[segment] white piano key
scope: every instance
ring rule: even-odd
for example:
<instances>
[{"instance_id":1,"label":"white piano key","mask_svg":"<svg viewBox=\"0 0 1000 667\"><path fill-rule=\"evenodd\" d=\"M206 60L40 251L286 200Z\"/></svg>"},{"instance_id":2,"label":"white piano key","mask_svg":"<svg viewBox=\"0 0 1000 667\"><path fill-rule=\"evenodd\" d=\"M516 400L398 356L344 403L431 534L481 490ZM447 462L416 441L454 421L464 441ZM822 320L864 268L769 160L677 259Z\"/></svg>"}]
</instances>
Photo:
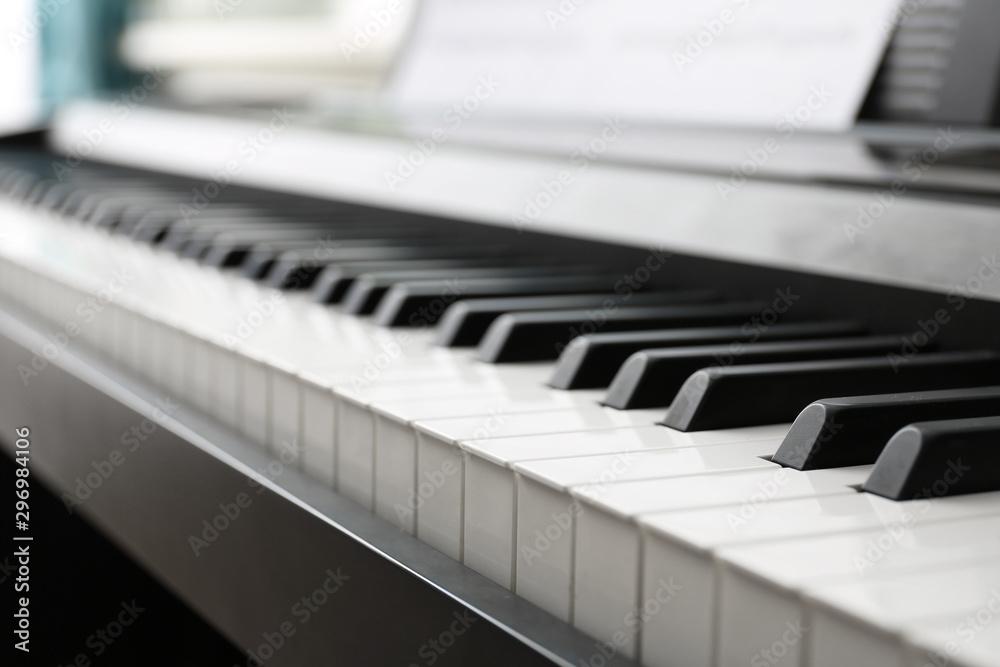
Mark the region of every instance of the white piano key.
<instances>
[{"instance_id":1,"label":"white piano key","mask_svg":"<svg viewBox=\"0 0 1000 667\"><path fill-rule=\"evenodd\" d=\"M297 447L299 443L301 388L300 380L295 370L271 359L270 364L270 429L268 443L270 450L277 453L284 447L292 446Z\"/></svg>"},{"instance_id":2,"label":"white piano key","mask_svg":"<svg viewBox=\"0 0 1000 667\"><path fill-rule=\"evenodd\" d=\"M156 377L157 371L156 367L161 357L159 347L161 338L160 333L160 324L154 317L145 303L140 303L141 312L137 322L136 337L138 342L133 351L133 365L137 368L139 373L145 380L150 381Z\"/></svg>"},{"instance_id":3,"label":"white piano key","mask_svg":"<svg viewBox=\"0 0 1000 667\"><path fill-rule=\"evenodd\" d=\"M446 445L436 438L428 438L425 433L417 432L417 474L414 488L408 493L404 512L414 516L416 537L457 561L462 561L462 513L464 482L464 465L462 453L459 448ZM480 420L484 430L498 418L491 416Z\"/></svg>"},{"instance_id":4,"label":"white piano key","mask_svg":"<svg viewBox=\"0 0 1000 667\"><path fill-rule=\"evenodd\" d=\"M135 312L136 304L126 302L119 305L117 333L118 337L118 355L121 366L131 372L137 372L137 367L135 362L136 354L135 350L141 346L137 336L137 322L139 315Z\"/></svg>"},{"instance_id":5,"label":"white piano key","mask_svg":"<svg viewBox=\"0 0 1000 667\"><path fill-rule=\"evenodd\" d=\"M265 447L269 441L269 425L270 377L267 362L250 348L239 347L241 387L240 414L240 432L254 442Z\"/></svg>"},{"instance_id":6,"label":"white piano key","mask_svg":"<svg viewBox=\"0 0 1000 667\"><path fill-rule=\"evenodd\" d=\"M225 346L217 346L215 360L217 377L213 384L214 392L213 402L216 407L218 419L224 424L235 430L239 430L240 422L240 401L242 382L241 371L243 367L237 353Z\"/></svg>"},{"instance_id":7,"label":"white piano key","mask_svg":"<svg viewBox=\"0 0 1000 667\"><path fill-rule=\"evenodd\" d=\"M516 540L514 535L516 480L513 467L518 462L565 457L594 455L761 440L770 440L777 447L787 430L787 425L738 429L684 433L663 426L654 426L507 438L462 442L461 446L467 455L465 462L466 488L489 488L489 496L498 498L498 503L480 502L476 494L466 494L464 512L463 563L502 585L513 586L515 565ZM518 419L528 419L531 415L521 415Z\"/></svg>"},{"instance_id":8,"label":"white piano key","mask_svg":"<svg viewBox=\"0 0 1000 667\"><path fill-rule=\"evenodd\" d=\"M194 407L199 407L194 398L195 392L196 366L199 354L198 348L201 340L198 330L189 325L185 325L177 339L177 344L181 351L179 370L181 376L179 380L183 392L182 396L185 402Z\"/></svg>"},{"instance_id":9,"label":"white piano key","mask_svg":"<svg viewBox=\"0 0 1000 667\"><path fill-rule=\"evenodd\" d=\"M376 414L374 424L374 455L373 459L374 509L376 514L411 534L415 534L415 514L408 510L410 499L406 495L418 486L416 475L416 453L415 434L407 422L384 417Z\"/></svg>"},{"instance_id":10,"label":"white piano key","mask_svg":"<svg viewBox=\"0 0 1000 667\"><path fill-rule=\"evenodd\" d=\"M130 348L129 366L138 375L144 379L149 380L151 376L150 364L158 355L156 347L158 341L154 333L155 327L146 314L144 309L134 312L133 327L133 342ZM135 306L140 307L141 303Z\"/></svg>"},{"instance_id":11,"label":"white piano key","mask_svg":"<svg viewBox=\"0 0 1000 667\"><path fill-rule=\"evenodd\" d=\"M109 302L97 299L93 296L88 296L86 309L93 313L93 320L92 324L99 333L98 349L107 362L117 367L118 363L117 342L118 342L116 309L117 305L113 302Z\"/></svg>"},{"instance_id":12,"label":"white piano key","mask_svg":"<svg viewBox=\"0 0 1000 667\"><path fill-rule=\"evenodd\" d=\"M764 649L781 639L788 623L797 623L806 616L797 592L804 585L826 579L855 580L904 568L926 567L995 553L1000 558L1000 494L988 494L993 502L969 503L969 496L902 502L891 501L867 493L802 501L784 501L766 506L739 534L724 535L721 516L711 517L707 511L652 518L643 521L650 528L649 549L658 548L658 567L669 567L670 544L677 551L690 544L690 552L708 562L710 549L717 549L717 590L711 590L718 601L718 656L723 665L752 661ZM784 653L776 663L785 667L800 664L804 642L783 646Z\"/></svg>"},{"instance_id":13,"label":"white piano key","mask_svg":"<svg viewBox=\"0 0 1000 667\"><path fill-rule=\"evenodd\" d=\"M619 411L598 407L587 408L549 412L504 415L499 413L494 415L420 421L412 424L417 433L417 487L409 492L407 509L415 514L418 538L457 560L462 560L464 458L460 445L463 441L566 432L597 431L632 425L651 425L662 416L663 410ZM429 480L433 480L431 487L426 486ZM469 493L478 493L473 487Z\"/></svg>"},{"instance_id":14,"label":"white piano key","mask_svg":"<svg viewBox=\"0 0 1000 667\"><path fill-rule=\"evenodd\" d=\"M143 364L143 350L148 342L142 336L145 323L141 310L142 304L136 300L130 299L130 303L126 304L124 309L130 314L125 323L125 328L123 332L123 343L125 348L122 352L122 360L125 365L132 373L141 374L141 368Z\"/></svg>"},{"instance_id":15,"label":"white piano key","mask_svg":"<svg viewBox=\"0 0 1000 667\"><path fill-rule=\"evenodd\" d=\"M305 374L301 374L301 420L302 470L334 489L336 481L335 434L335 404L332 389L329 385L318 378Z\"/></svg>"},{"instance_id":16,"label":"white piano key","mask_svg":"<svg viewBox=\"0 0 1000 667\"><path fill-rule=\"evenodd\" d=\"M156 350L158 358L153 365L156 370L157 374L154 378L154 382L168 393L179 398L182 394L178 393L177 388L180 382L174 382L179 375L178 367L180 361L174 354L176 350L176 339L179 334L171 322L159 320L157 328L158 345Z\"/></svg>"},{"instance_id":17,"label":"white piano key","mask_svg":"<svg viewBox=\"0 0 1000 667\"><path fill-rule=\"evenodd\" d=\"M207 415L215 417L213 397L215 393L214 384L217 379L217 371L215 364L214 344L200 336L191 336L190 341L190 359L188 363L190 374L187 385L188 391L185 397L193 406Z\"/></svg>"},{"instance_id":18,"label":"white piano key","mask_svg":"<svg viewBox=\"0 0 1000 667\"><path fill-rule=\"evenodd\" d=\"M375 426L374 417L361 397L355 397L351 401L344 392L335 392L335 454L336 488L343 495L371 511L374 501L374 454Z\"/></svg>"},{"instance_id":19,"label":"white piano key","mask_svg":"<svg viewBox=\"0 0 1000 667\"><path fill-rule=\"evenodd\" d=\"M572 518L582 510L579 501L568 498L567 494L529 478L521 478L516 487L516 506L515 537L516 553L515 592L563 621L572 622L572 583L573 533L576 526Z\"/></svg>"},{"instance_id":20,"label":"white piano key","mask_svg":"<svg viewBox=\"0 0 1000 667\"><path fill-rule=\"evenodd\" d=\"M513 567L514 559L516 502L515 487L508 470L463 451L465 477L464 488L476 492L464 494L462 519L463 529L463 547L462 562L472 569L510 590L514 590Z\"/></svg>"},{"instance_id":21,"label":"white piano key","mask_svg":"<svg viewBox=\"0 0 1000 667\"><path fill-rule=\"evenodd\" d=\"M585 509L577 515L574 560L563 565L571 575L574 567L577 576L573 583L577 596L574 602L574 624L587 633L599 637L608 637L621 630L625 620L639 602L640 578L638 553L641 539L636 520L640 515L657 511L678 510L748 502L760 497L762 502L784 498L807 497L853 492L849 485L862 483L871 466L855 468L802 472L780 468L763 472L725 473L705 476L578 486L567 489ZM637 654L638 626L628 633L631 640L622 649L626 655L633 656ZM514 467L521 474L534 474L532 462ZM551 484L559 481L535 475L536 480L544 479ZM521 572L518 568L518 585L520 590ZM660 613L670 613L669 605Z\"/></svg>"},{"instance_id":22,"label":"white piano key","mask_svg":"<svg viewBox=\"0 0 1000 667\"><path fill-rule=\"evenodd\" d=\"M98 353L110 364L118 367L117 352L117 321L115 315L115 307L113 303L101 303L97 301L88 299L85 312L93 313L92 325L95 331Z\"/></svg>"}]
</instances>

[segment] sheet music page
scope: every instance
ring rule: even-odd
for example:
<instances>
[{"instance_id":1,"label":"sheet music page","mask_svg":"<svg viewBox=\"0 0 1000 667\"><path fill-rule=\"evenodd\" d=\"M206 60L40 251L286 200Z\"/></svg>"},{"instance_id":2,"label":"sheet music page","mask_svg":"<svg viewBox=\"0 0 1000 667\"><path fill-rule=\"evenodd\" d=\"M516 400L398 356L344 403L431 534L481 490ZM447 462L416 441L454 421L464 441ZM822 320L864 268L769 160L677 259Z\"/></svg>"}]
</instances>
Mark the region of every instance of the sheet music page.
<instances>
[{"instance_id":1,"label":"sheet music page","mask_svg":"<svg viewBox=\"0 0 1000 667\"><path fill-rule=\"evenodd\" d=\"M424 0L408 50L404 51L389 99L404 109L446 109L472 95L480 102L473 113L483 116L527 115L588 118L615 114L636 121L773 127L789 114L811 130L840 130L852 126L894 27L907 17L899 0L493 0Z\"/></svg>"}]
</instances>

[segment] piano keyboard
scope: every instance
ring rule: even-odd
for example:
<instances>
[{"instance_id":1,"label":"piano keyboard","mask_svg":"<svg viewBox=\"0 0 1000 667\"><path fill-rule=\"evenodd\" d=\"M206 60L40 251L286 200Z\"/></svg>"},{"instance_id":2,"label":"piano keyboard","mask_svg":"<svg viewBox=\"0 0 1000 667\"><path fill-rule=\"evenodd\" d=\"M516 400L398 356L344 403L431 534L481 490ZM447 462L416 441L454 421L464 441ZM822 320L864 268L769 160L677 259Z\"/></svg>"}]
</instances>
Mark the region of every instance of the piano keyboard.
<instances>
[{"instance_id":1,"label":"piano keyboard","mask_svg":"<svg viewBox=\"0 0 1000 667\"><path fill-rule=\"evenodd\" d=\"M916 356L901 356L899 332L828 312L822 318L796 310L796 296L782 285L744 301L723 299L719 285L665 289L669 254L652 248L642 265L625 268L560 255L558 247L479 226L241 188L217 188L212 200L192 198L192 181L84 163L62 183L46 178L47 156L27 154L0 167L4 240L0 245L0 289L6 302L47 321L50 342L20 374L26 384L75 341L278 456L295 450L301 470L381 518L593 637L598 648L649 665L719 666L740 665L1000 665L1000 624L989 623L1000 610L1000 470L991 449L1000 394L1000 353L982 349L935 349L931 340Z\"/></svg>"}]
</instances>

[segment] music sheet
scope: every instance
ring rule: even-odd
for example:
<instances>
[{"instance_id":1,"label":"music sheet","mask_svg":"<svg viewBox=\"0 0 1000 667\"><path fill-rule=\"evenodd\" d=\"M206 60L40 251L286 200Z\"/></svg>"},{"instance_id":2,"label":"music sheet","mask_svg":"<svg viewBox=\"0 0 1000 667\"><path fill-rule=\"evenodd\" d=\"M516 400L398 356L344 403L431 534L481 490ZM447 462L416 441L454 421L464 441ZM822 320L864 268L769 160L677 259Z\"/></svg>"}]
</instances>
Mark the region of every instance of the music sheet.
<instances>
[{"instance_id":1,"label":"music sheet","mask_svg":"<svg viewBox=\"0 0 1000 667\"><path fill-rule=\"evenodd\" d=\"M633 121L772 127L783 120L814 130L838 130L852 126L895 25L908 18L900 0L547 0L424 0L409 47L404 53L389 98L404 109L445 109L464 102L477 116L538 116L594 118L614 114Z\"/></svg>"}]
</instances>

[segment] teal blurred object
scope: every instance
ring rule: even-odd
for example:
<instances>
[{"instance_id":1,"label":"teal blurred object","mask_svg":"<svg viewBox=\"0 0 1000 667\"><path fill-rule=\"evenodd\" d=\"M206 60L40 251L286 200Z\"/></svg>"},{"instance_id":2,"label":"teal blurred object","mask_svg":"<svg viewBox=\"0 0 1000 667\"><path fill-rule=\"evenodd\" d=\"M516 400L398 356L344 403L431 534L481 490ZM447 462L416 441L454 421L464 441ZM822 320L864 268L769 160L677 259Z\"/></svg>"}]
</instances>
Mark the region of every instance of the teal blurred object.
<instances>
[{"instance_id":1,"label":"teal blurred object","mask_svg":"<svg viewBox=\"0 0 1000 667\"><path fill-rule=\"evenodd\" d=\"M123 67L118 54L118 41L127 20L130 4L129 0L37 0L36 9L46 21L42 29L42 97L46 110L50 112L60 104L74 98L100 96L135 84L139 77Z\"/></svg>"}]
</instances>

